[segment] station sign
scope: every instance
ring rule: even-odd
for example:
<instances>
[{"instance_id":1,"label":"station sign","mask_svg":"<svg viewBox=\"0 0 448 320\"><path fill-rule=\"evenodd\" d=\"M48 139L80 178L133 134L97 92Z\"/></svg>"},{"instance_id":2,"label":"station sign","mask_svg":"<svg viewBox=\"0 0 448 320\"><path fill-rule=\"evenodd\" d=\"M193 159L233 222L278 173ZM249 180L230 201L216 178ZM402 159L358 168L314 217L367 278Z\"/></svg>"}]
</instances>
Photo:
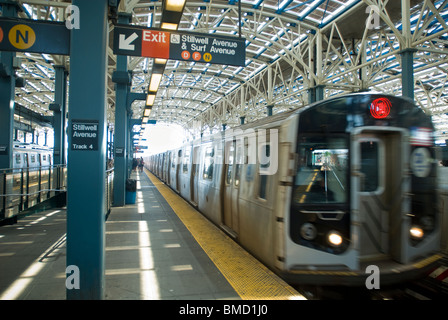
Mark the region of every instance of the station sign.
<instances>
[{"instance_id":1,"label":"station sign","mask_svg":"<svg viewBox=\"0 0 448 320\"><path fill-rule=\"evenodd\" d=\"M0 51L32 52L37 53L68 55L70 54L70 30L66 28L65 24L61 22L39 21L27 19L14 19L0 18Z\"/></svg>"},{"instance_id":2,"label":"station sign","mask_svg":"<svg viewBox=\"0 0 448 320\"><path fill-rule=\"evenodd\" d=\"M71 146L71 150L96 151L98 150L99 142L99 121L95 120L72 120L71 125L71 138L70 142Z\"/></svg>"},{"instance_id":3,"label":"station sign","mask_svg":"<svg viewBox=\"0 0 448 320\"><path fill-rule=\"evenodd\" d=\"M125 25L115 25L113 50L114 54L156 58L170 59L184 61L192 61L215 64L219 64L241 66L245 66L245 39L243 38L222 36L213 34L193 33L178 31L167 31L159 29L143 28Z\"/></svg>"}]
</instances>

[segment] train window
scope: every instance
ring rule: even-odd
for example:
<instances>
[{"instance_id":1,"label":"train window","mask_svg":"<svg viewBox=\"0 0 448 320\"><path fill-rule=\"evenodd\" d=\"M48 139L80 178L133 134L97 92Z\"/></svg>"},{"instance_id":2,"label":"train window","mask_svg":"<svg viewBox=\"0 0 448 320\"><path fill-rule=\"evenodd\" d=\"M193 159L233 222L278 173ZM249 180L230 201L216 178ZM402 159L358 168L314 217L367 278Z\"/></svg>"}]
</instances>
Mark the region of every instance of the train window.
<instances>
[{"instance_id":1,"label":"train window","mask_svg":"<svg viewBox=\"0 0 448 320\"><path fill-rule=\"evenodd\" d=\"M348 145L348 136L334 134L330 136L318 134L305 135L300 137L298 146L299 160L294 185L294 201L296 204L319 203L344 203L347 201L349 192L348 187L349 154Z\"/></svg>"},{"instance_id":2,"label":"train window","mask_svg":"<svg viewBox=\"0 0 448 320\"><path fill-rule=\"evenodd\" d=\"M235 177L234 182L235 180L235 186L239 186L241 175L241 168L242 164L237 163L235 166Z\"/></svg>"},{"instance_id":3,"label":"train window","mask_svg":"<svg viewBox=\"0 0 448 320\"><path fill-rule=\"evenodd\" d=\"M259 198L263 199L267 199L267 187L268 175L262 173L266 173L267 167L268 169L270 165L270 161L266 162L268 163L260 163L260 167L259 174L260 172L259 186L259 190L258 194ZM262 157L267 156L265 157L270 158L270 146L271 145L267 144L263 146L262 147L262 151L261 153Z\"/></svg>"},{"instance_id":4,"label":"train window","mask_svg":"<svg viewBox=\"0 0 448 320\"><path fill-rule=\"evenodd\" d=\"M211 180L213 179L214 159L214 151L213 147L209 147L207 148L206 148L204 164L203 171L203 178L206 179Z\"/></svg>"},{"instance_id":5,"label":"train window","mask_svg":"<svg viewBox=\"0 0 448 320\"><path fill-rule=\"evenodd\" d=\"M190 161L190 150L188 147L185 151L183 159L183 173L187 173L188 172L188 168Z\"/></svg>"},{"instance_id":6,"label":"train window","mask_svg":"<svg viewBox=\"0 0 448 320\"><path fill-rule=\"evenodd\" d=\"M241 175L241 170L243 162L242 147L240 146L241 147L237 147L236 154L235 173L234 182L236 187L238 187L240 183Z\"/></svg>"},{"instance_id":7,"label":"train window","mask_svg":"<svg viewBox=\"0 0 448 320\"><path fill-rule=\"evenodd\" d=\"M17 153L15 156L16 165L17 164L21 164L21 158L20 153Z\"/></svg>"},{"instance_id":8,"label":"train window","mask_svg":"<svg viewBox=\"0 0 448 320\"><path fill-rule=\"evenodd\" d=\"M227 161L226 184L229 185L232 183L232 176L234 161L234 142L231 143L228 149L228 155L226 155Z\"/></svg>"},{"instance_id":9,"label":"train window","mask_svg":"<svg viewBox=\"0 0 448 320\"><path fill-rule=\"evenodd\" d=\"M176 155L173 151L172 155L171 166L172 169L174 169L176 165L176 160L175 162L176 158Z\"/></svg>"},{"instance_id":10,"label":"train window","mask_svg":"<svg viewBox=\"0 0 448 320\"><path fill-rule=\"evenodd\" d=\"M36 158L35 154L31 154L31 163L35 163L36 162Z\"/></svg>"},{"instance_id":11,"label":"train window","mask_svg":"<svg viewBox=\"0 0 448 320\"><path fill-rule=\"evenodd\" d=\"M360 170L363 175L361 181L360 192L369 192L377 190L379 185L379 177L378 175L380 171L379 168L379 149L378 142L372 141L369 141L360 143L361 157L361 170Z\"/></svg>"}]
</instances>

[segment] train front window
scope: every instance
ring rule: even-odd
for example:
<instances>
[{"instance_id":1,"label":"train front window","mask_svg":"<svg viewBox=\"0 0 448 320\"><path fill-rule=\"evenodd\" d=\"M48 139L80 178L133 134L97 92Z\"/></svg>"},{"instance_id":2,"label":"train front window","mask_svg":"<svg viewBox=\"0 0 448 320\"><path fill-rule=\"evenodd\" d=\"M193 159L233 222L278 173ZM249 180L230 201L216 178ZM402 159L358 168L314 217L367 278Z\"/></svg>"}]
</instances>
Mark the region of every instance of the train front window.
<instances>
[{"instance_id":1,"label":"train front window","mask_svg":"<svg viewBox=\"0 0 448 320\"><path fill-rule=\"evenodd\" d=\"M349 162L348 137L345 135L332 135L310 134L299 137L298 151L299 155L299 159L294 184L294 191L293 195L294 203L298 205L305 204L342 203L346 203L348 199L348 178Z\"/></svg>"},{"instance_id":2,"label":"train front window","mask_svg":"<svg viewBox=\"0 0 448 320\"><path fill-rule=\"evenodd\" d=\"M360 145L361 151L361 168L360 172L362 173L360 191L365 192L372 192L377 190L379 186L379 174L380 170L379 165L379 147L378 142L370 141L366 142L362 142Z\"/></svg>"}]
</instances>

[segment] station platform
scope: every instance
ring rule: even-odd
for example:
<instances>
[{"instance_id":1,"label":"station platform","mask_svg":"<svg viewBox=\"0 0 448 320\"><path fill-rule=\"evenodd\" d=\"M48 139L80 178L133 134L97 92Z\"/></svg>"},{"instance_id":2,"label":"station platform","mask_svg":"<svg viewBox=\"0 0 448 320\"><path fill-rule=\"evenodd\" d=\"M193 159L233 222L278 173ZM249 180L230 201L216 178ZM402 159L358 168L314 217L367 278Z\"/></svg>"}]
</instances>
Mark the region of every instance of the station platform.
<instances>
[{"instance_id":1,"label":"station platform","mask_svg":"<svg viewBox=\"0 0 448 320\"><path fill-rule=\"evenodd\" d=\"M135 204L113 208L106 223L105 274L105 299L116 300L235 300L258 299L271 300L305 299L302 295L279 278L244 250L224 233L205 218L167 186L146 171L132 174L132 178L137 179L137 195ZM66 209L60 209L40 212L20 219L17 224L0 227L0 300L62 300L66 298L65 278L66 256L65 238L66 226Z\"/></svg>"}]
</instances>

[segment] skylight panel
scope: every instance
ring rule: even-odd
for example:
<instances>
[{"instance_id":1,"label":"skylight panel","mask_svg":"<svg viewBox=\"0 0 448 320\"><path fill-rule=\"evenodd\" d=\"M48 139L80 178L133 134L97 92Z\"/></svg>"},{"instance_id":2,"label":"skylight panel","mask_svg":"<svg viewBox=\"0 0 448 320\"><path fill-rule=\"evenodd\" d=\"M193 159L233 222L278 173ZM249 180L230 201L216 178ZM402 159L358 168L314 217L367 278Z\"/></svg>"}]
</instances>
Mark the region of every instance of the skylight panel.
<instances>
[{"instance_id":1,"label":"skylight panel","mask_svg":"<svg viewBox=\"0 0 448 320\"><path fill-rule=\"evenodd\" d=\"M302 19L304 17L312 11L315 5L317 5L320 1L321 0L316 0L311 3L306 5L306 8L302 10L299 14L299 15Z\"/></svg>"}]
</instances>

